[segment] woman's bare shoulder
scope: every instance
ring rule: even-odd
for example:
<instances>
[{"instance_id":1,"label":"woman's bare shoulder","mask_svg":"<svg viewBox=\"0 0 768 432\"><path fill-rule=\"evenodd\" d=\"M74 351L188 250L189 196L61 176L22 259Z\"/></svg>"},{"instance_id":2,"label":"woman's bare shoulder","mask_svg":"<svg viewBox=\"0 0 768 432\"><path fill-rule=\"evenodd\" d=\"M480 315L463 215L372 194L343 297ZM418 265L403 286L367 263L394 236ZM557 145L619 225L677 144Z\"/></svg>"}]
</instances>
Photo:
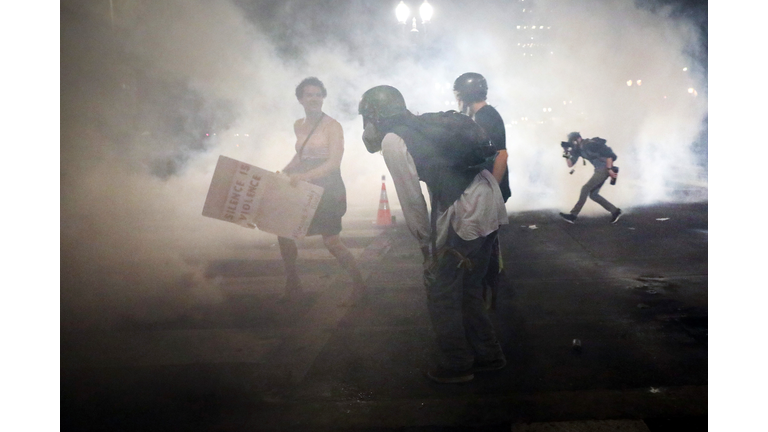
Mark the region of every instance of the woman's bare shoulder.
<instances>
[{"instance_id":1,"label":"woman's bare shoulder","mask_svg":"<svg viewBox=\"0 0 768 432\"><path fill-rule=\"evenodd\" d=\"M342 129L341 125L338 121L331 117L326 114L323 119L323 122L325 125L335 129Z\"/></svg>"}]
</instances>

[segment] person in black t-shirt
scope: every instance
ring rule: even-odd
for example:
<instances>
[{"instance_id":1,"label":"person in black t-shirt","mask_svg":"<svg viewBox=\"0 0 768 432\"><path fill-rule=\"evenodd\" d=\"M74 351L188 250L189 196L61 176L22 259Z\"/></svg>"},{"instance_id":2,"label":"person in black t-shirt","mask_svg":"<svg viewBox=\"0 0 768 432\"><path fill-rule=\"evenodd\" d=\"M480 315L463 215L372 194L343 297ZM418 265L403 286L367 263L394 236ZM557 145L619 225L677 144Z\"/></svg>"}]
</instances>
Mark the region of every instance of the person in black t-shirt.
<instances>
[{"instance_id":1,"label":"person in black t-shirt","mask_svg":"<svg viewBox=\"0 0 768 432\"><path fill-rule=\"evenodd\" d=\"M506 148L505 126L502 118L496 109L486 103L488 88L486 79L480 73L468 72L458 77L454 83L454 91L459 107L459 111L473 118L486 132L494 145L499 151L492 165L488 165L488 169L498 181L505 203L511 195L507 164L508 155Z\"/></svg>"},{"instance_id":2,"label":"person in black t-shirt","mask_svg":"<svg viewBox=\"0 0 768 432\"><path fill-rule=\"evenodd\" d=\"M472 72L461 74L454 82L454 92L458 105L459 111L473 118L473 120L485 130L494 145L498 149L498 153L494 160L486 166L498 183L505 203L511 195L507 164L508 154L506 148L506 138L504 122L497 110L486 102L488 89L487 81L481 74ZM491 308L495 305L500 278L503 271L503 264L498 236L492 248L492 254L484 281L486 287L490 288ZM488 297L489 291L485 290L484 297Z\"/></svg>"}]
</instances>

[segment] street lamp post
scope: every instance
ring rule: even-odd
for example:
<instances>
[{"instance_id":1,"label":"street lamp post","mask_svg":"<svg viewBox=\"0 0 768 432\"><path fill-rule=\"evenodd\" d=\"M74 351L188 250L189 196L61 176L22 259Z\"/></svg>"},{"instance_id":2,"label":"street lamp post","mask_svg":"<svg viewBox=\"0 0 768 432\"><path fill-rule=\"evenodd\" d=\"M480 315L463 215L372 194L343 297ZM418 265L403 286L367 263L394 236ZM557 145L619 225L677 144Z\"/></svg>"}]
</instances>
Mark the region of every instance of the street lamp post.
<instances>
[{"instance_id":1,"label":"street lamp post","mask_svg":"<svg viewBox=\"0 0 768 432\"><path fill-rule=\"evenodd\" d=\"M395 11L397 19L404 27L410 14L410 8L402 0L396 8Z\"/></svg>"},{"instance_id":2,"label":"street lamp post","mask_svg":"<svg viewBox=\"0 0 768 432\"><path fill-rule=\"evenodd\" d=\"M395 14L398 21L402 26L404 34L405 33L408 20L411 16L411 9L405 2L401 0L395 10ZM427 25L431 19L434 12L432 5L426 0L424 1L419 8L419 15L425 35L426 35ZM413 16L411 21L412 23L411 33L418 33L419 29L417 23L416 16Z\"/></svg>"},{"instance_id":3,"label":"street lamp post","mask_svg":"<svg viewBox=\"0 0 768 432\"><path fill-rule=\"evenodd\" d=\"M424 0L419 9L419 14L422 19L422 23L424 28L425 36L427 31L427 24L431 19L434 11L432 6L428 2L427 0Z\"/></svg>"}]
</instances>

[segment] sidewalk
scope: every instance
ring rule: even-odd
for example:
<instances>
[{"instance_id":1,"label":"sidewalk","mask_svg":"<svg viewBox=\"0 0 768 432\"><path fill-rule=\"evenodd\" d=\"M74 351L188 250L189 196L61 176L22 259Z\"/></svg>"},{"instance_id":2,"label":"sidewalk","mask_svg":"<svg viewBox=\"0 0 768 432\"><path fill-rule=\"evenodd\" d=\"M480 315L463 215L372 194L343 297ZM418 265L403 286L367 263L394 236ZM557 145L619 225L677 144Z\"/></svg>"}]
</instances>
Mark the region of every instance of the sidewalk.
<instances>
[{"instance_id":1,"label":"sidewalk","mask_svg":"<svg viewBox=\"0 0 768 432\"><path fill-rule=\"evenodd\" d=\"M420 252L403 223L382 231L365 223L346 225L341 237L358 255L370 288L370 300L364 307L338 307L352 293L349 277L321 253L305 253L304 247L316 249L316 243L305 244L299 254L307 296L295 302L281 303L282 268L277 258L211 261L207 276L225 278L227 298L220 304L194 311L172 322L152 323L129 322L109 333L62 335L62 430L404 430L547 430L545 424L570 421L593 430L657 430L676 421L707 427L707 203L627 209L617 225L609 225L607 217L580 217L575 226L563 222L553 210L513 214L500 236L507 275L493 318L509 365L502 371L476 374L474 381L463 385L436 385L423 376L435 345L426 309ZM582 350L572 350L573 338L581 340Z\"/></svg>"}]
</instances>

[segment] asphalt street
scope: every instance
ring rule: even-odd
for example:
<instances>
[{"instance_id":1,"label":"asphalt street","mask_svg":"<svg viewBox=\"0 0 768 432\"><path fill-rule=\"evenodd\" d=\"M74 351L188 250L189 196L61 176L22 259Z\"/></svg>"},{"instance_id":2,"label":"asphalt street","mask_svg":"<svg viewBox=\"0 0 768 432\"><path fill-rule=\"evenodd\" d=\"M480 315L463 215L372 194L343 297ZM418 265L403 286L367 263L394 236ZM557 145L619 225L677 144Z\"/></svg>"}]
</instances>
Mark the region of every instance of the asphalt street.
<instances>
[{"instance_id":1,"label":"asphalt street","mask_svg":"<svg viewBox=\"0 0 768 432\"><path fill-rule=\"evenodd\" d=\"M387 228L374 227L369 220L345 221L342 239L360 260L370 291L367 303L356 307L339 306L351 293L351 282L316 238L300 242L300 268L306 294L293 301L282 301L283 268L275 249L244 250L242 257L209 260L206 277L223 280L224 300L192 309L172 320L147 322L125 319L109 330L61 332L61 430L325 431L550 430L614 430L623 431L706 430L708 378L708 206L707 202L626 208L620 222L611 226L608 215L580 218L573 226L558 218L556 210L513 213L500 234L505 273L492 318L508 361L506 369L476 374L474 381L459 385L439 385L428 380L423 373L433 364L434 339L428 318L419 249L402 222Z\"/></svg>"}]
</instances>

